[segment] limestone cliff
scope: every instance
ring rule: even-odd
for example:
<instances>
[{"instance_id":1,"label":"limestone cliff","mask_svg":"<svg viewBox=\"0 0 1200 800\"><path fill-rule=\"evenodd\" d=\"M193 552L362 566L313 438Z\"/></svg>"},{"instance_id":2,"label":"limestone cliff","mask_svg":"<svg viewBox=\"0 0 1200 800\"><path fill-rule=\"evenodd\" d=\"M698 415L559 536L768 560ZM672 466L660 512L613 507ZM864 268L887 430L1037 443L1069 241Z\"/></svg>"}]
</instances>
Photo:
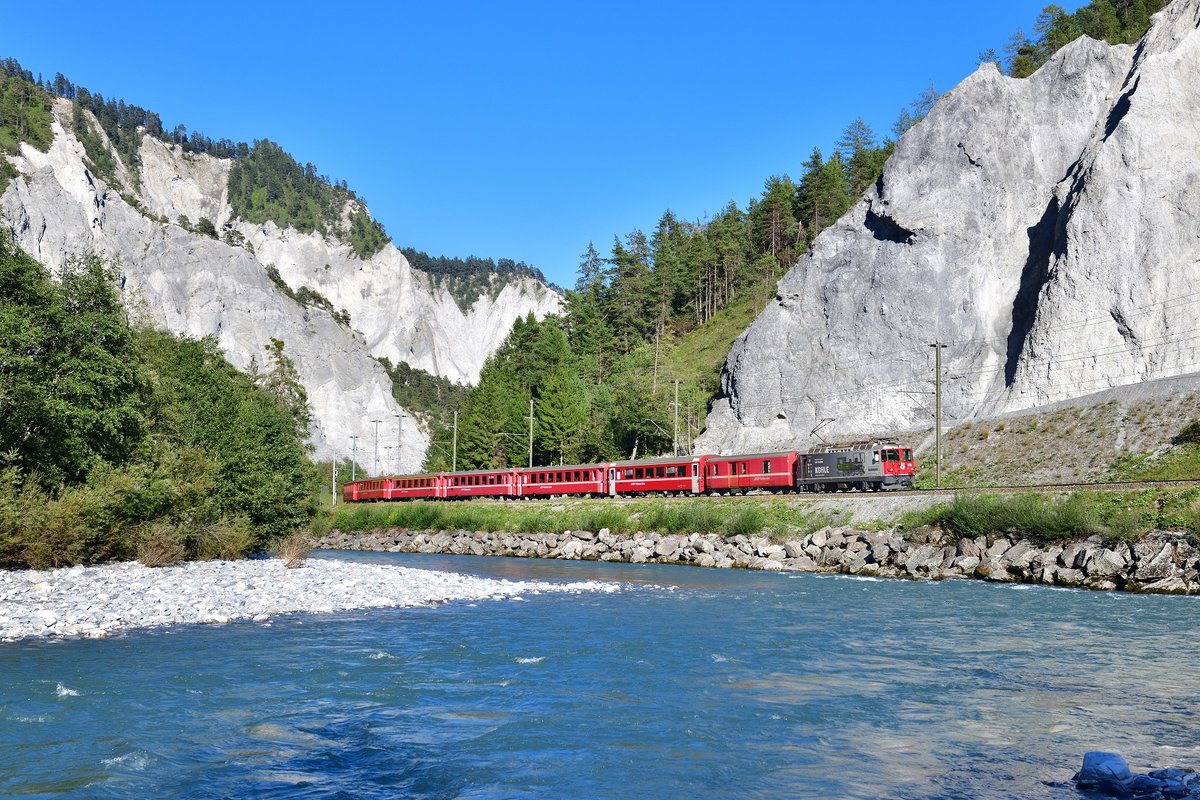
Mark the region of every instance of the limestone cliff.
<instances>
[{"instance_id":1,"label":"limestone cliff","mask_svg":"<svg viewBox=\"0 0 1200 800\"><path fill-rule=\"evenodd\" d=\"M373 357L385 356L461 382L475 381L486 357L500 344L515 319L531 312L540 317L559 310L560 297L547 286L528 278L478 299L465 314L450 295L417 270L389 243L370 260L360 260L347 244L273 225L253 225L235 218L228 202L229 161L182 151L148 136L142 138L136 175L119 163L112 187L86 168L86 153L72 131L70 102L59 100L54 103L53 142L47 154L26 146L11 161L20 173L0 198L0 209L24 250L54 269L87 249L111 255L123 274L127 306L168 330L195 337L214 335L232 363L244 369L261 357L270 338L282 339L308 391L314 414L312 440L319 458L350 455L352 436L358 436L358 463L373 467L375 426L368 421L379 418L380 471L418 469L428 445L428 436L414 418L392 400L388 376ZM281 291L267 275L271 263L293 290L306 285L349 314L349 325L341 324L328 311L301 305ZM177 222L210 219L218 231L240 233L247 245L235 246L192 231ZM399 437L403 456L385 455L384 445L394 446Z\"/></svg>"},{"instance_id":2,"label":"limestone cliff","mask_svg":"<svg viewBox=\"0 0 1200 800\"><path fill-rule=\"evenodd\" d=\"M816 428L827 438L887 433L930 426L934 383L932 342L943 342L944 417L950 420L1033 407L1117 386L1199 371L1200 296L1194 289L1200 252L1200 0L1177 0L1155 16L1150 32L1135 46L1112 46L1087 39L1076 40L1028 79L1009 79L987 64L942 98L927 117L901 139L881 178L779 283L777 298L734 345L723 372L721 390L699 444L705 450L739 450L810 444Z\"/></svg>"}]
</instances>

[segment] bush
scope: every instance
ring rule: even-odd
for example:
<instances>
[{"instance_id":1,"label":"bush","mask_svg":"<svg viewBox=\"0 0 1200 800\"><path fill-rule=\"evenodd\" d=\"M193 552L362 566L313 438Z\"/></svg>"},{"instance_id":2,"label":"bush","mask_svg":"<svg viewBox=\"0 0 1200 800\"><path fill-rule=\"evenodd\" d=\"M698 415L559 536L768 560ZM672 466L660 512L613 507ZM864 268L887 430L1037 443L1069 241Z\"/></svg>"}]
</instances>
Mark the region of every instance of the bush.
<instances>
[{"instance_id":1,"label":"bush","mask_svg":"<svg viewBox=\"0 0 1200 800\"><path fill-rule=\"evenodd\" d=\"M273 549L274 556L283 561L286 568L291 569L301 566L313 549L313 541L305 534L298 531L286 537L277 541Z\"/></svg>"},{"instance_id":2,"label":"bush","mask_svg":"<svg viewBox=\"0 0 1200 800\"><path fill-rule=\"evenodd\" d=\"M1171 440L1175 444L1200 443L1200 420L1194 420L1184 426L1176 436Z\"/></svg>"}]
</instances>

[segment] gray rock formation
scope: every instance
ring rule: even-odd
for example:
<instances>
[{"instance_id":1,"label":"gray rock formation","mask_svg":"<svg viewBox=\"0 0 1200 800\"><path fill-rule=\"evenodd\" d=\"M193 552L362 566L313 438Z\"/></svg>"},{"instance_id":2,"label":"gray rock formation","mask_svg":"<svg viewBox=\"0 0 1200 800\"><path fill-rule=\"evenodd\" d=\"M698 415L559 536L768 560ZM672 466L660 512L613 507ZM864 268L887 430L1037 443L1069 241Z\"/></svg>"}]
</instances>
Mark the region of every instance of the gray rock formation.
<instances>
[{"instance_id":1,"label":"gray rock formation","mask_svg":"<svg viewBox=\"0 0 1200 800\"><path fill-rule=\"evenodd\" d=\"M358 463L373 467L375 429L369 420L380 419L380 471L418 469L428 446L428 433L391 398L390 381L373 357L385 356L461 382L475 381L485 359L501 342L518 316L543 316L559 309L559 295L535 280L522 280L479 298L465 314L451 295L409 264L391 244L367 262L355 257L349 246L320 236L235 220L226 195L230 161L184 152L149 137L142 138L139 175L131 176L117 157L116 186L109 186L86 168L84 150L72 131L70 103L60 100L54 104L53 142L47 154L23 145L20 156L9 159L20 173L0 199L0 209L22 248L54 270L70 258L92 249L110 256L122 271L127 306L156 325L190 337L214 336L231 362L243 370L262 357L270 338L283 339L309 394L314 416L312 439L318 458L351 455L351 436L358 436ZM292 289L309 286L349 313L350 327L341 325L325 310L302 306L281 292L267 276L266 265L274 263ZM242 234L251 247L234 246L191 232L175 222L182 216L194 223L203 218ZM382 450L400 439L401 457Z\"/></svg>"},{"instance_id":2,"label":"gray rock formation","mask_svg":"<svg viewBox=\"0 0 1200 800\"><path fill-rule=\"evenodd\" d=\"M828 438L897 432L931 425L934 341L943 342L944 416L951 420L1034 407L1113 387L1200 371L1194 347L1200 324L1200 298L1191 287L1196 264L1200 262L1200 79L1200 0L1177 0L1155 16L1152 29L1136 47L1078 39L1027 79L1008 78L986 64L940 100L929 115L901 139L881 178L780 282L777 299L733 346L723 374L722 389L699 443L701 450L744 450L810 444L816 427Z\"/></svg>"}]
</instances>

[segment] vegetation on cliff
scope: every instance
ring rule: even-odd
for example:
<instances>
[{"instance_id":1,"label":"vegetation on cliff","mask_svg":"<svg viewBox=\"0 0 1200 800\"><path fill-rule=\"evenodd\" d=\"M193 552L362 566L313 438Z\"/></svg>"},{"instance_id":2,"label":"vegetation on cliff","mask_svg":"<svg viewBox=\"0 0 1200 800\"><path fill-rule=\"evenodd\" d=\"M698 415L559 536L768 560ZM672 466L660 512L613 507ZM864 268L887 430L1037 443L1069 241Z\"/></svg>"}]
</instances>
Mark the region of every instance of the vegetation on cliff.
<instances>
[{"instance_id":1,"label":"vegetation on cliff","mask_svg":"<svg viewBox=\"0 0 1200 800\"><path fill-rule=\"evenodd\" d=\"M307 403L281 342L267 346L264 369L256 376L243 375L224 360L213 340L181 340L169 334L129 324L115 288L116 274L104 261L91 255L69 263L56 283L45 268L19 250L8 232L0 233L0 567L60 566L153 554L158 560L237 555L261 548L311 519L317 477L307 457Z\"/></svg>"},{"instance_id":2,"label":"vegetation on cliff","mask_svg":"<svg viewBox=\"0 0 1200 800\"><path fill-rule=\"evenodd\" d=\"M1112 44L1135 43L1149 30L1151 15L1167 5L1167 0L1093 0L1070 14L1058 4L1047 5L1039 15L1034 25L1032 38L1019 28L1004 47L1004 70L1013 77L1028 77L1066 45L1083 36ZM980 62L1001 62L993 49L980 55Z\"/></svg>"},{"instance_id":3,"label":"vegetation on cliff","mask_svg":"<svg viewBox=\"0 0 1200 800\"><path fill-rule=\"evenodd\" d=\"M541 270L525 263L503 258L497 260L472 256L464 258L431 255L412 248L400 248L411 266L430 275L436 284L445 287L452 295L461 309L466 312L477 299L486 294L494 297L513 280L523 277L530 277L545 284L549 284Z\"/></svg>"}]
</instances>

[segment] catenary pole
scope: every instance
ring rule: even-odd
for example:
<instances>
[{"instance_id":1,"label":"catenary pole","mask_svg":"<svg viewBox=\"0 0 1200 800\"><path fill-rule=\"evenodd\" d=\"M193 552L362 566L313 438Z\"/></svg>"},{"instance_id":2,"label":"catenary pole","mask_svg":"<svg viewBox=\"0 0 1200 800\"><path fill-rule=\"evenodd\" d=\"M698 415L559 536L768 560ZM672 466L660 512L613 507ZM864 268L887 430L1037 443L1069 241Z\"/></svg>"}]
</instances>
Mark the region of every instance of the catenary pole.
<instances>
[{"instance_id":1,"label":"catenary pole","mask_svg":"<svg viewBox=\"0 0 1200 800\"><path fill-rule=\"evenodd\" d=\"M529 468L532 468L533 464L533 436L534 414L534 402L531 398L530 403L529 428Z\"/></svg>"},{"instance_id":2,"label":"catenary pole","mask_svg":"<svg viewBox=\"0 0 1200 800\"><path fill-rule=\"evenodd\" d=\"M456 470L457 440L458 416L458 411L454 410L452 448L452 472Z\"/></svg>"},{"instance_id":3,"label":"catenary pole","mask_svg":"<svg viewBox=\"0 0 1200 800\"><path fill-rule=\"evenodd\" d=\"M680 382L677 378L674 382L674 421L673 444L673 450L672 455L676 457L679 453L678 440L679 412L679 386Z\"/></svg>"},{"instance_id":4,"label":"catenary pole","mask_svg":"<svg viewBox=\"0 0 1200 800\"><path fill-rule=\"evenodd\" d=\"M394 413L393 415L396 420L396 445L395 474L400 474L401 450L401 413Z\"/></svg>"},{"instance_id":5,"label":"catenary pole","mask_svg":"<svg viewBox=\"0 0 1200 800\"><path fill-rule=\"evenodd\" d=\"M358 434L350 437L352 441L352 482L356 481L356 465L357 441L359 437Z\"/></svg>"},{"instance_id":6,"label":"catenary pole","mask_svg":"<svg viewBox=\"0 0 1200 800\"><path fill-rule=\"evenodd\" d=\"M379 443L378 438L379 426L382 421L381 419L372 419L371 421L374 425L374 459L372 476L378 476L379 472Z\"/></svg>"},{"instance_id":7,"label":"catenary pole","mask_svg":"<svg viewBox=\"0 0 1200 800\"><path fill-rule=\"evenodd\" d=\"M947 346L938 342L929 345L935 350L935 487L941 489L941 463L942 455L941 438L942 416L941 393L941 351Z\"/></svg>"}]
</instances>

